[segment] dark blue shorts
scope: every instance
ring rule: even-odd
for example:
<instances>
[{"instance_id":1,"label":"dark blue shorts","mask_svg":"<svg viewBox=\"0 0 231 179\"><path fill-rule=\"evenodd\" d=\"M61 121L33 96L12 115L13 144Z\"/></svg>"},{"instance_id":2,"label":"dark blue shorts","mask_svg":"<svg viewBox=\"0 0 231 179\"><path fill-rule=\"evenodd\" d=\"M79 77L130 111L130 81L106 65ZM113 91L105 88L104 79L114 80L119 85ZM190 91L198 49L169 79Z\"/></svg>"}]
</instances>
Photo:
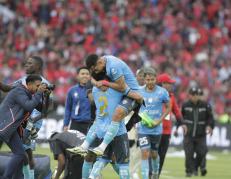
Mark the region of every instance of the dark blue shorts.
<instances>
[{"instance_id":1,"label":"dark blue shorts","mask_svg":"<svg viewBox=\"0 0 231 179\"><path fill-rule=\"evenodd\" d=\"M129 149L129 142L127 134L123 134L119 136L116 136L113 140L107 147L105 150L104 154L102 157L104 160L111 161L112 157L115 158L115 162L118 164L128 164L129 162L129 158L130 154ZM93 143L92 143L90 147L93 148L97 147L102 141L102 139L96 138Z\"/></svg>"},{"instance_id":2,"label":"dark blue shorts","mask_svg":"<svg viewBox=\"0 0 231 179\"><path fill-rule=\"evenodd\" d=\"M138 134L138 139L140 148L143 149L150 149L156 151L158 151L158 148L160 143L161 135L157 135L143 134Z\"/></svg>"},{"instance_id":3,"label":"dark blue shorts","mask_svg":"<svg viewBox=\"0 0 231 179\"><path fill-rule=\"evenodd\" d=\"M128 115L128 113L129 113L139 106L139 105L135 100L130 98L126 96L124 96L119 104L119 106L125 109Z\"/></svg>"}]
</instances>

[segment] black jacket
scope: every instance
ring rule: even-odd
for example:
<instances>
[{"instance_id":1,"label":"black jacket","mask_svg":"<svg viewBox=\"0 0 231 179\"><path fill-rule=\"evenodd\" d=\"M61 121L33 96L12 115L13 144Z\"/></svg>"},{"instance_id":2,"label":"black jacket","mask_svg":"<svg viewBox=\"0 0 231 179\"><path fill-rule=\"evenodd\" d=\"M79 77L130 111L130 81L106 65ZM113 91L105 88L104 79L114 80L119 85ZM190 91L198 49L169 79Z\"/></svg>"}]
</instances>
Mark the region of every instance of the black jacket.
<instances>
[{"instance_id":1,"label":"black jacket","mask_svg":"<svg viewBox=\"0 0 231 179\"><path fill-rule=\"evenodd\" d=\"M12 135L18 128L24 119L25 115L28 113L32 112L33 109L39 104L42 97L42 93L40 92L35 93L32 97L32 95L23 85L19 85L10 91L7 95L2 102L0 106L0 138L6 142L8 142L10 139Z\"/></svg>"},{"instance_id":2,"label":"black jacket","mask_svg":"<svg viewBox=\"0 0 231 179\"><path fill-rule=\"evenodd\" d=\"M188 129L186 136L197 137L205 136L206 134L206 126L210 126L213 130L215 123L214 118L212 112L211 106L207 103L203 101L198 100L197 104L193 104L190 100L186 102L182 105L182 107L183 123L187 125Z\"/></svg>"}]
</instances>

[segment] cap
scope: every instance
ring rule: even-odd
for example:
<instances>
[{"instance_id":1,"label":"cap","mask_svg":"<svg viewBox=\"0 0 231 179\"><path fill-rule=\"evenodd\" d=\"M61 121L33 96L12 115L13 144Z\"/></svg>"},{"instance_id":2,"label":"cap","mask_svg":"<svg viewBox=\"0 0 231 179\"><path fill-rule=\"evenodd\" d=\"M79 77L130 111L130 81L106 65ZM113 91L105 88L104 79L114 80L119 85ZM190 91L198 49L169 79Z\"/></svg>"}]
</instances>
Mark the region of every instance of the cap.
<instances>
[{"instance_id":1,"label":"cap","mask_svg":"<svg viewBox=\"0 0 231 179\"><path fill-rule=\"evenodd\" d=\"M160 83L175 83L176 81L172 79L171 79L170 75L166 74L168 73L164 73L157 76L157 82Z\"/></svg>"},{"instance_id":2,"label":"cap","mask_svg":"<svg viewBox=\"0 0 231 179\"><path fill-rule=\"evenodd\" d=\"M193 95L197 95L198 93L198 89L195 87L193 87L189 89L189 94Z\"/></svg>"},{"instance_id":3,"label":"cap","mask_svg":"<svg viewBox=\"0 0 231 179\"><path fill-rule=\"evenodd\" d=\"M151 67L144 67L143 71L144 69L144 74L149 74L156 75L156 73L155 69L154 69Z\"/></svg>"}]
</instances>

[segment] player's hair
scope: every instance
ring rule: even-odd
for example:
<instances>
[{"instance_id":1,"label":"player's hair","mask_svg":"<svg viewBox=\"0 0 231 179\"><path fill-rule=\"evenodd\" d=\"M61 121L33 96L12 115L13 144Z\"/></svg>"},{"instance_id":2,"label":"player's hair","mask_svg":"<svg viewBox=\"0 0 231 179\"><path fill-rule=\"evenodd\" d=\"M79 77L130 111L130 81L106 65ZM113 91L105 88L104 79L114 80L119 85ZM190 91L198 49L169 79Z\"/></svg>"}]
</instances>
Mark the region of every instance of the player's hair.
<instances>
[{"instance_id":1,"label":"player's hair","mask_svg":"<svg viewBox=\"0 0 231 179\"><path fill-rule=\"evenodd\" d=\"M41 70L42 70L43 66L44 62L43 64L43 59L41 57L37 56L30 56L32 57L28 57L34 60Z\"/></svg>"},{"instance_id":2,"label":"player's hair","mask_svg":"<svg viewBox=\"0 0 231 179\"><path fill-rule=\"evenodd\" d=\"M145 67L144 70L144 77L146 77L148 75L152 75L156 77L156 70L154 68L150 67Z\"/></svg>"},{"instance_id":3,"label":"player's hair","mask_svg":"<svg viewBox=\"0 0 231 179\"><path fill-rule=\"evenodd\" d=\"M79 74L81 70L85 69L89 71L89 70L86 66L82 66L82 67L77 68L76 72L78 73L76 74Z\"/></svg>"},{"instance_id":4,"label":"player's hair","mask_svg":"<svg viewBox=\"0 0 231 179\"><path fill-rule=\"evenodd\" d=\"M91 54L88 56L87 57L85 60L86 67L89 69L93 66L95 66L97 61L98 61L99 57L99 56L95 54Z\"/></svg>"},{"instance_id":5,"label":"player's hair","mask_svg":"<svg viewBox=\"0 0 231 179\"><path fill-rule=\"evenodd\" d=\"M29 82L42 81L42 79L40 75L34 74L30 74L32 75L28 75L26 79L26 84L31 83Z\"/></svg>"},{"instance_id":6,"label":"player's hair","mask_svg":"<svg viewBox=\"0 0 231 179\"><path fill-rule=\"evenodd\" d=\"M143 67L139 69L137 69L136 74L137 75L143 74L142 75L144 74L144 68Z\"/></svg>"},{"instance_id":7,"label":"player's hair","mask_svg":"<svg viewBox=\"0 0 231 179\"><path fill-rule=\"evenodd\" d=\"M91 75L96 81L105 80L111 81L109 79L109 78L104 71L103 72L97 73L97 74L93 72Z\"/></svg>"}]
</instances>

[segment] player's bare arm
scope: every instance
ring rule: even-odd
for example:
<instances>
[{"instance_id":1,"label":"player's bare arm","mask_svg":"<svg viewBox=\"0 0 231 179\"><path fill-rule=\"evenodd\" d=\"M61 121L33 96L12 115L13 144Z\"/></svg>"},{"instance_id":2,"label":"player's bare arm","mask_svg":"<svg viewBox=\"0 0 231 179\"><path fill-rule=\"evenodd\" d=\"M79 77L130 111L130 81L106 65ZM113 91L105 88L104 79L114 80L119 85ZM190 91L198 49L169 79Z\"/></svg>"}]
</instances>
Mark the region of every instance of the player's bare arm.
<instances>
[{"instance_id":1,"label":"player's bare arm","mask_svg":"<svg viewBox=\"0 0 231 179\"><path fill-rule=\"evenodd\" d=\"M13 87L11 85L7 85L1 82L0 83L0 90L2 90L4 92L9 92Z\"/></svg>"}]
</instances>

